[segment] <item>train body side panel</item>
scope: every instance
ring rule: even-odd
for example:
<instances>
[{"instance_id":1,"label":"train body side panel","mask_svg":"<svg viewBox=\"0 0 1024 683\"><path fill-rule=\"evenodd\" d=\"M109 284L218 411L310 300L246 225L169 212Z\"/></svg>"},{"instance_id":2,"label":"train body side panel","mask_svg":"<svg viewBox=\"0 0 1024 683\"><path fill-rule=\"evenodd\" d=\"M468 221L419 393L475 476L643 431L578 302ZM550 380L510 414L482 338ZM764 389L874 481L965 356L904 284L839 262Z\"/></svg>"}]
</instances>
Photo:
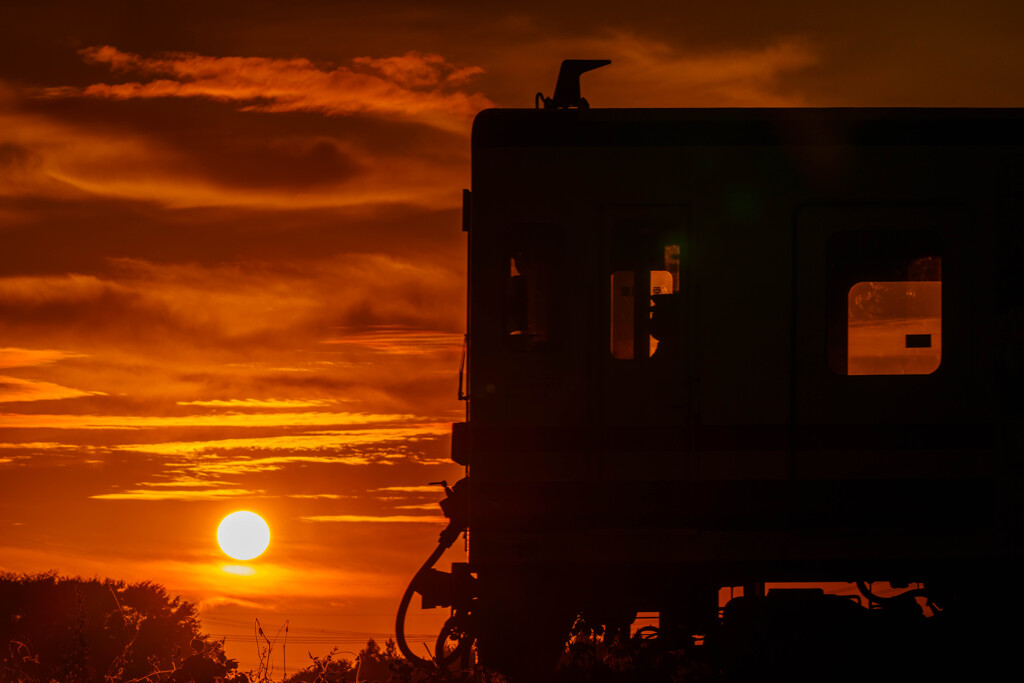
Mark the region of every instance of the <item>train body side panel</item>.
<instances>
[{"instance_id":1,"label":"train body side panel","mask_svg":"<svg viewBox=\"0 0 1024 683\"><path fill-rule=\"evenodd\" d=\"M624 604L653 609L684 575L712 586L771 580L925 579L978 563L1017 558L1020 403L1011 386L1020 379L1022 297L1019 275L1022 170L1021 113L834 110L708 110L483 113L474 130L469 363L472 498L470 560L482 578L514 571L577 577L565 590L579 600L614 585Z\"/></svg>"}]
</instances>

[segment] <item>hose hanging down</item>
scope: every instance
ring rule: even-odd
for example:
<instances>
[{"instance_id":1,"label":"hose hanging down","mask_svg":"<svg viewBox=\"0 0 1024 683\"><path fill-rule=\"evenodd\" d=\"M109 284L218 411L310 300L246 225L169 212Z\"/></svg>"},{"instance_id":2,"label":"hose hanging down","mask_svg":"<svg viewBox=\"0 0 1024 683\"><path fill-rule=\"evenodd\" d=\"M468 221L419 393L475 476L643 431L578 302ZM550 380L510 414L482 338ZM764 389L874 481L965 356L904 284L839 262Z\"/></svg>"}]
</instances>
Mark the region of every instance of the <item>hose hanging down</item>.
<instances>
[{"instance_id":1,"label":"hose hanging down","mask_svg":"<svg viewBox=\"0 0 1024 683\"><path fill-rule=\"evenodd\" d=\"M396 641L401 652L413 665L424 668L444 668L467 652L472 640L464 637L453 653L445 655L443 646L447 634L457 632L456 624L463 624L468 601L466 597L468 585L472 580L467 571L460 576L434 570L433 566L468 527L468 476L449 488L446 482L440 482L444 487L448 497L441 502L442 511L450 520L448 525L440 534L438 545L411 580L401 600L396 619ZM412 597L417 592L422 594L424 607L450 606L457 602L462 603L456 606L457 613L446 622L438 639L433 661L421 657L412 652L405 636L405 619Z\"/></svg>"}]
</instances>

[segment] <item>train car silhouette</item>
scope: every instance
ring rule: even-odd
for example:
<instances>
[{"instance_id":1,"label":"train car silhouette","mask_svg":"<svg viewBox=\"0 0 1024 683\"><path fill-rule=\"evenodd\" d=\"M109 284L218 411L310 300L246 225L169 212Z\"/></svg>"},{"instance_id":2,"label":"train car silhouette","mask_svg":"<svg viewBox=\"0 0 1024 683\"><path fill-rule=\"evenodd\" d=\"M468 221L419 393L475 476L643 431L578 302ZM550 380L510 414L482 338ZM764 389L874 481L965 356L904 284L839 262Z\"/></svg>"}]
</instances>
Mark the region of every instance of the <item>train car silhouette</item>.
<instances>
[{"instance_id":1,"label":"train car silhouette","mask_svg":"<svg viewBox=\"0 0 1024 683\"><path fill-rule=\"evenodd\" d=\"M798 613L809 600L826 606L828 596L802 590L763 595L766 582L859 582L874 607L883 601L865 588L871 581L918 587L909 594L941 613L983 616L994 586L1019 572L1024 342L1024 111L979 109L548 109L483 111L472 133L472 190L464 196L469 248L467 422L455 426L452 457L470 473L447 500L453 521L442 546L468 526L469 563L448 576L425 565L409 588L429 604L454 605L456 615L439 640L476 640L482 662L505 671L522 671L558 652L579 612L615 632L640 611L659 612L662 638L680 642L728 629L718 606L720 588L745 587L734 614Z\"/></svg>"}]
</instances>

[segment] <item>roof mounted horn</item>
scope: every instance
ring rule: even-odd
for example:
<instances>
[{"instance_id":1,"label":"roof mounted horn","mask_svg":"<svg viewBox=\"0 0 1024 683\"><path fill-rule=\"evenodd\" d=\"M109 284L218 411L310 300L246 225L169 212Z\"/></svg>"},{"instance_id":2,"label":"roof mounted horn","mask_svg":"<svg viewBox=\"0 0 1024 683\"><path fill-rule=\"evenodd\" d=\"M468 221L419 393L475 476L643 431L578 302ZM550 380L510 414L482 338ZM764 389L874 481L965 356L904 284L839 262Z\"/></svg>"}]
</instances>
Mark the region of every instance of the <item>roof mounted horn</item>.
<instances>
[{"instance_id":1,"label":"roof mounted horn","mask_svg":"<svg viewBox=\"0 0 1024 683\"><path fill-rule=\"evenodd\" d=\"M580 86L580 75L586 72L610 64L612 60L589 60L567 59L562 62L557 81L554 96L550 98L544 97L543 93L538 92L535 98L535 105L538 110L543 102L543 109L577 108L585 109L590 107L586 99L582 97Z\"/></svg>"}]
</instances>

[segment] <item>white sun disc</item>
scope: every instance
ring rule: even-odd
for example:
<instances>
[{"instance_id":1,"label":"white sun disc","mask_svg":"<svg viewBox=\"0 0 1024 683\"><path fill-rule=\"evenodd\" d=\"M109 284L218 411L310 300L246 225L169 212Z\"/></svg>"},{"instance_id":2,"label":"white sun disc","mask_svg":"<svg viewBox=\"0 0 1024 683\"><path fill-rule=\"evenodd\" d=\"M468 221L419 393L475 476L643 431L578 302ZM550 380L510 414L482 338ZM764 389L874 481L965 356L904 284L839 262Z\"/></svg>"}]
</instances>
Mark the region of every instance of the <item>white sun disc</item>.
<instances>
[{"instance_id":1,"label":"white sun disc","mask_svg":"<svg viewBox=\"0 0 1024 683\"><path fill-rule=\"evenodd\" d=\"M247 560L255 558L264 552L269 545L270 537L270 529L266 522L258 515L249 511L239 511L230 514L222 520L218 528L217 539L222 550L231 557L238 560Z\"/></svg>"}]
</instances>

